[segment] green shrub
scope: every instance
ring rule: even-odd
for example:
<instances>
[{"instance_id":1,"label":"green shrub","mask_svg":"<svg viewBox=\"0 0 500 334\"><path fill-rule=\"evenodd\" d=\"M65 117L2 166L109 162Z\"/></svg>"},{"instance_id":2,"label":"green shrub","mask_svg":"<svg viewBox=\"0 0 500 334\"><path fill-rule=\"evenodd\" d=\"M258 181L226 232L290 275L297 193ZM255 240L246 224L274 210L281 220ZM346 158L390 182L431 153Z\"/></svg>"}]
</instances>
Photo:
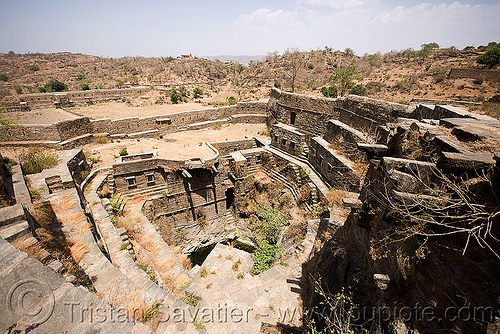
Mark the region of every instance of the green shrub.
<instances>
[{"instance_id":1,"label":"green shrub","mask_svg":"<svg viewBox=\"0 0 500 334\"><path fill-rule=\"evenodd\" d=\"M126 146L124 146L120 149L119 154L120 156L124 156L128 155L128 151Z\"/></svg>"},{"instance_id":2,"label":"green shrub","mask_svg":"<svg viewBox=\"0 0 500 334\"><path fill-rule=\"evenodd\" d=\"M82 90L90 90L90 88L89 83L85 80L84 80L80 82L80 86Z\"/></svg>"},{"instance_id":3,"label":"green shrub","mask_svg":"<svg viewBox=\"0 0 500 334\"><path fill-rule=\"evenodd\" d=\"M22 87L20 85L16 84L14 84L14 87L17 94L22 94Z\"/></svg>"},{"instance_id":4,"label":"green shrub","mask_svg":"<svg viewBox=\"0 0 500 334\"><path fill-rule=\"evenodd\" d=\"M257 233L259 234L266 240L271 244L276 244L280 235L282 229L286 221L289 217L288 213L280 211L279 208L271 206L262 207L257 214L259 218L257 225Z\"/></svg>"},{"instance_id":5,"label":"green shrub","mask_svg":"<svg viewBox=\"0 0 500 334\"><path fill-rule=\"evenodd\" d=\"M112 208L112 212L115 213L119 214L123 212L122 206L127 202L124 200L119 200L120 194L117 193L110 198L110 204Z\"/></svg>"},{"instance_id":6,"label":"green shrub","mask_svg":"<svg viewBox=\"0 0 500 334\"><path fill-rule=\"evenodd\" d=\"M0 73L0 81L6 82L7 80L8 82L8 76L4 73Z\"/></svg>"},{"instance_id":7,"label":"green shrub","mask_svg":"<svg viewBox=\"0 0 500 334\"><path fill-rule=\"evenodd\" d=\"M123 244L121 245L119 250L122 251L127 249L130 244L130 242L123 242L125 243L121 243Z\"/></svg>"},{"instance_id":8,"label":"green shrub","mask_svg":"<svg viewBox=\"0 0 500 334\"><path fill-rule=\"evenodd\" d=\"M30 69L28 70L34 71L34 72L39 70L39 65L37 64L31 64L28 68Z\"/></svg>"},{"instance_id":9,"label":"green shrub","mask_svg":"<svg viewBox=\"0 0 500 334\"><path fill-rule=\"evenodd\" d=\"M45 88L47 92L59 92L66 91L68 90L68 86L65 84L57 80L51 80L47 85L46 83Z\"/></svg>"},{"instance_id":10,"label":"green shrub","mask_svg":"<svg viewBox=\"0 0 500 334\"><path fill-rule=\"evenodd\" d=\"M232 266L232 270L237 272L239 269L239 265L242 263L241 260L237 260L239 261L234 262Z\"/></svg>"},{"instance_id":11,"label":"green shrub","mask_svg":"<svg viewBox=\"0 0 500 334\"><path fill-rule=\"evenodd\" d=\"M7 174L11 174L11 170L12 166L17 165L17 162L13 159L8 157L4 157L3 159L3 163L2 167L3 167L5 173Z\"/></svg>"},{"instance_id":12,"label":"green shrub","mask_svg":"<svg viewBox=\"0 0 500 334\"><path fill-rule=\"evenodd\" d=\"M56 166L58 162L57 154L44 151L31 150L26 153L22 153L19 157L24 174L33 174L41 172L44 169L50 168Z\"/></svg>"},{"instance_id":13,"label":"green shrub","mask_svg":"<svg viewBox=\"0 0 500 334\"><path fill-rule=\"evenodd\" d=\"M194 99L203 98L203 92L201 88L196 87L195 89L194 87L193 93L193 97Z\"/></svg>"},{"instance_id":14,"label":"green shrub","mask_svg":"<svg viewBox=\"0 0 500 334\"><path fill-rule=\"evenodd\" d=\"M198 306L200 301L201 301L201 298L193 293L186 292L184 298L182 298L182 302L183 301L187 304L196 307Z\"/></svg>"},{"instance_id":15,"label":"green shrub","mask_svg":"<svg viewBox=\"0 0 500 334\"><path fill-rule=\"evenodd\" d=\"M321 93L322 93L324 97L331 98L336 98L338 94L337 88L334 86L328 86L330 87L323 86L321 89Z\"/></svg>"},{"instance_id":16,"label":"green shrub","mask_svg":"<svg viewBox=\"0 0 500 334\"><path fill-rule=\"evenodd\" d=\"M252 255L252 259L254 260L254 264L251 272L255 275L257 275L269 269L270 269L276 258L276 256L282 252L281 248L277 245L272 245L266 240L262 240L264 241L259 242L257 247Z\"/></svg>"},{"instance_id":17,"label":"green shrub","mask_svg":"<svg viewBox=\"0 0 500 334\"><path fill-rule=\"evenodd\" d=\"M477 57L477 63L480 64L486 65L492 67L497 66L495 65L500 65L500 48L496 48L488 50L485 53Z\"/></svg>"},{"instance_id":18,"label":"green shrub","mask_svg":"<svg viewBox=\"0 0 500 334\"><path fill-rule=\"evenodd\" d=\"M185 86L181 86L178 90L176 87L171 88L170 96L172 103L176 104L180 102L187 102L187 98L189 95L189 93Z\"/></svg>"},{"instance_id":19,"label":"green shrub","mask_svg":"<svg viewBox=\"0 0 500 334\"><path fill-rule=\"evenodd\" d=\"M366 96L367 94L367 89L361 84L357 84L359 85L354 86L350 92L350 94L362 96Z\"/></svg>"},{"instance_id":20,"label":"green shrub","mask_svg":"<svg viewBox=\"0 0 500 334\"><path fill-rule=\"evenodd\" d=\"M145 322L153 318L157 313L160 307L163 300L159 300L161 301L156 301L145 309L144 312L143 317L143 321L145 321Z\"/></svg>"},{"instance_id":21,"label":"green shrub","mask_svg":"<svg viewBox=\"0 0 500 334\"><path fill-rule=\"evenodd\" d=\"M237 102L235 97L233 96L229 96L227 99L228 105L235 105Z\"/></svg>"}]
</instances>

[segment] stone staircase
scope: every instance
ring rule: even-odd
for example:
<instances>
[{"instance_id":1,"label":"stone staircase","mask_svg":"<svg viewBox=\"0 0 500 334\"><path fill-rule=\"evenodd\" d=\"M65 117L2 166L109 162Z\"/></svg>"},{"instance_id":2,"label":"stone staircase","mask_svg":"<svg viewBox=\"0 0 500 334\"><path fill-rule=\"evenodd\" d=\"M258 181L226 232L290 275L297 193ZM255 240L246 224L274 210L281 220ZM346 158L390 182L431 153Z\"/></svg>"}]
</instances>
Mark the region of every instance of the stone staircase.
<instances>
[{"instance_id":1,"label":"stone staircase","mask_svg":"<svg viewBox=\"0 0 500 334\"><path fill-rule=\"evenodd\" d=\"M122 194L122 195L124 199L130 199L135 197L136 196L141 195L145 195L149 197L162 194L163 193L167 191L167 186L166 184L163 184L154 186L144 189L142 188L130 191L127 192Z\"/></svg>"},{"instance_id":2,"label":"stone staircase","mask_svg":"<svg viewBox=\"0 0 500 334\"><path fill-rule=\"evenodd\" d=\"M0 223L0 237L10 242L19 237L30 234L29 224L26 218L23 206L21 204L17 204L9 207L0 208L0 216L2 220Z\"/></svg>"},{"instance_id":3,"label":"stone staircase","mask_svg":"<svg viewBox=\"0 0 500 334\"><path fill-rule=\"evenodd\" d=\"M150 279L146 272L138 267L131 255L129 251L131 247L127 234L123 231L119 232L113 224L101 201L96 192L99 186L104 182L106 175L101 174L95 177L88 186L89 187L85 194L86 199L89 204L89 208L96 226L102 238L113 264L117 265L122 273L146 293L146 303L167 299L168 293ZM127 243L129 247L124 247Z\"/></svg>"},{"instance_id":4,"label":"stone staircase","mask_svg":"<svg viewBox=\"0 0 500 334\"><path fill-rule=\"evenodd\" d=\"M69 241L71 254L75 260L91 279L98 294L115 307L122 307L127 308L139 300L143 302L145 306L149 299L145 292L134 282L125 275L121 271L118 267L111 263L98 246L90 224L81 206L79 196L75 188L59 191L58 193L49 196L48 200L60 225L60 229L59 233Z\"/></svg>"},{"instance_id":5,"label":"stone staircase","mask_svg":"<svg viewBox=\"0 0 500 334\"><path fill-rule=\"evenodd\" d=\"M0 237L0 239L0 299L7 302L0 303L0 332L19 333L105 333L152 333L148 327L130 318L121 310L114 309L97 296L81 286L74 286L51 268L43 265L38 261L27 256L27 254L18 250ZM19 304L19 299L22 295L22 304ZM109 316L113 313L113 319Z\"/></svg>"},{"instance_id":6,"label":"stone staircase","mask_svg":"<svg viewBox=\"0 0 500 334\"><path fill-rule=\"evenodd\" d=\"M293 197L296 201L300 198L300 195L295 188L284 176L273 170L272 169L262 168L262 171L273 180L282 183L291 193Z\"/></svg>"},{"instance_id":7,"label":"stone staircase","mask_svg":"<svg viewBox=\"0 0 500 334\"><path fill-rule=\"evenodd\" d=\"M309 151L309 147L308 146L304 144L302 152L298 158L299 160L307 162L308 160Z\"/></svg>"}]
</instances>

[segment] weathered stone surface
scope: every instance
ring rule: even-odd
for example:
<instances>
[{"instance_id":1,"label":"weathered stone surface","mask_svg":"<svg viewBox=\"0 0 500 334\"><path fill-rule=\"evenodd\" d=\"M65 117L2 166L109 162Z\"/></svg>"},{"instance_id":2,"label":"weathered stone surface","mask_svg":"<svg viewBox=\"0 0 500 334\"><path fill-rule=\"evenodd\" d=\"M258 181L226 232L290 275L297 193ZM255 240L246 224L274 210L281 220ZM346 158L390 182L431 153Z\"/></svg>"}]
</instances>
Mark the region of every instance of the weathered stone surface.
<instances>
[{"instance_id":1,"label":"weathered stone surface","mask_svg":"<svg viewBox=\"0 0 500 334\"><path fill-rule=\"evenodd\" d=\"M390 169L387 173L389 177L395 184L395 188L400 191L405 192L413 193L420 190L425 187L422 181L411 175L394 169Z\"/></svg>"},{"instance_id":2,"label":"weathered stone surface","mask_svg":"<svg viewBox=\"0 0 500 334\"><path fill-rule=\"evenodd\" d=\"M433 163L406 159L390 157L384 157L382 160L382 164L385 170L388 171L391 169L395 169L411 175L420 180L425 184L430 184L431 180L436 172L436 165Z\"/></svg>"},{"instance_id":3,"label":"weathered stone surface","mask_svg":"<svg viewBox=\"0 0 500 334\"><path fill-rule=\"evenodd\" d=\"M442 158L438 161L438 165L444 168L458 169L465 170L471 170L491 167L495 166L496 162L493 158L493 154L488 152L477 153L473 152L463 152L459 153L451 152L443 152Z\"/></svg>"},{"instance_id":4,"label":"weathered stone surface","mask_svg":"<svg viewBox=\"0 0 500 334\"><path fill-rule=\"evenodd\" d=\"M360 150L369 152L373 152L377 153L384 152L388 150L388 148L387 146L382 144L366 143L357 143L357 146Z\"/></svg>"},{"instance_id":5,"label":"weathered stone surface","mask_svg":"<svg viewBox=\"0 0 500 334\"><path fill-rule=\"evenodd\" d=\"M47 266L56 272L58 272L63 268L63 264L57 260L55 260Z\"/></svg>"},{"instance_id":6,"label":"weathered stone surface","mask_svg":"<svg viewBox=\"0 0 500 334\"><path fill-rule=\"evenodd\" d=\"M16 204L16 205L0 208L0 226L8 225L17 221L24 220L26 219L24 210L21 204Z\"/></svg>"},{"instance_id":7,"label":"weathered stone surface","mask_svg":"<svg viewBox=\"0 0 500 334\"><path fill-rule=\"evenodd\" d=\"M432 141L434 145L440 149L441 151L450 152L468 152L469 148L452 137L448 135L436 135Z\"/></svg>"},{"instance_id":8,"label":"weathered stone surface","mask_svg":"<svg viewBox=\"0 0 500 334\"><path fill-rule=\"evenodd\" d=\"M348 207L354 209L361 209L363 204L362 201L356 198L342 198L342 202L345 207Z\"/></svg>"},{"instance_id":9,"label":"weathered stone surface","mask_svg":"<svg viewBox=\"0 0 500 334\"><path fill-rule=\"evenodd\" d=\"M489 127L485 125L481 125L475 126L471 125L469 126L460 126L456 127L452 130L452 134L458 138L463 141L474 141L478 140L496 138L500 138L500 129L492 127Z\"/></svg>"}]
</instances>

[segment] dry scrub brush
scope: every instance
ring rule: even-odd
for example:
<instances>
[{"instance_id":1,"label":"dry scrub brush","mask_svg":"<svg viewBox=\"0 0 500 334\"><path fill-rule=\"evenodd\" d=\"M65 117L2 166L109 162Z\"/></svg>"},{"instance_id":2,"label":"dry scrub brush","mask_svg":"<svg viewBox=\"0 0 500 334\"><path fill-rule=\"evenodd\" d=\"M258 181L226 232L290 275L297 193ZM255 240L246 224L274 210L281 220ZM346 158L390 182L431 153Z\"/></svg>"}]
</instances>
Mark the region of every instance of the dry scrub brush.
<instances>
[{"instance_id":1,"label":"dry scrub brush","mask_svg":"<svg viewBox=\"0 0 500 334\"><path fill-rule=\"evenodd\" d=\"M387 180L383 186L384 190L378 195L372 194L387 210L387 217L395 221L394 228L391 234L380 240L381 243L388 240L399 241L408 247L404 252L409 251L418 256L425 256L425 243L431 238L438 238L445 237L448 241L453 235L466 237L457 241L464 255L474 239L480 247L488 250L500 260L499 237L493 233L498 231L498 224L500 220L500 211L499 188L492 183L493 170L478 172L480 174L473 178L468 177L454 178L435 168L433 176L437 183L429 184L421 179L417 173L413 174L421 188L420 194L407 194L396 192Z\"/></svg>"}]
</instances>

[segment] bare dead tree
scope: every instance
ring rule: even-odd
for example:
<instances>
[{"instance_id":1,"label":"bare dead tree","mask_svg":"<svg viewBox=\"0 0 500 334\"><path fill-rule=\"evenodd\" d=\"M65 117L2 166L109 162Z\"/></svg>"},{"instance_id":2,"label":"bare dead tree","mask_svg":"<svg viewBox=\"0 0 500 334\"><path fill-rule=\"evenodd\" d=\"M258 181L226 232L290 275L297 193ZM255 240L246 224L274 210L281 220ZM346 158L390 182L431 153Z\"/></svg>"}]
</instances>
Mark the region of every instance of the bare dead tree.
<instances>
[{"instance_id":1,"label":"bare dead tree","mask_svg":"<svg viewBox=\"0 0 500 334\"><path fill-rule=\"evenodd\" d=\"M480 246L489 250L500 260L500 255L494 249L492 245L500 240L491 233L493 222L500 214L499 200L491 183L491 175L484 171L472 183L470 179L452 180L441 171L433 168L433 177L438 180L437 184L430 185L418 172L413 172L412 175L417 181L420 189L418 194L414 194L395 190L394 186L386 178L384 181L383 190L378 196L371 194L388 209L388 214L399 221L393 233L400 236L399 240L405 240L414 236L422 236L426 238L440 237L458 234L464 234L468 237L461 253L465 254L471 239L475 239ZM492 201L488 204L477 203L472 197L474 195L469 186L479 183L488 184L492 194Z\"/></svg>"},{"instance_id":2,"label":"bare dead tree","mask_svg":"<svg viewBox=\"0 0 500 334\"><path fill-rule=\"evenodd\" d=\"M290 83L292 92L295 92L296 84L297 79L303 67L304 57L302 53L298 48L287 48L284 53L286 61L285 68L286 72L285 73Z\"/></svg>"}]
</instances>

